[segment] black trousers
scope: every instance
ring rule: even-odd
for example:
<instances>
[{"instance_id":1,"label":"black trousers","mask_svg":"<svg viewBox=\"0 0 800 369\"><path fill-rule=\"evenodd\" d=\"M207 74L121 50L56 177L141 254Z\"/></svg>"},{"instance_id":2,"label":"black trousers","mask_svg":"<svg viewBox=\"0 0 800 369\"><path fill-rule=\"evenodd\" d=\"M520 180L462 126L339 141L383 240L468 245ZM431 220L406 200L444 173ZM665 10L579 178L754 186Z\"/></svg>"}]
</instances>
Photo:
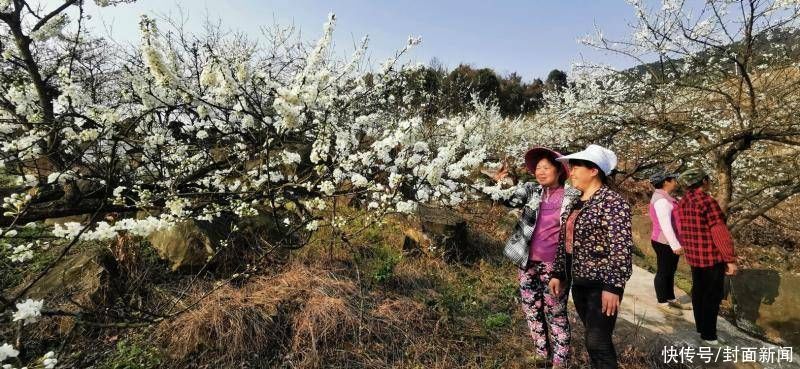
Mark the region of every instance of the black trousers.
<instances>
[{"instance_id":1,"label":"black trousers","mask_svg":"<svg viewBox=\"0 0 800 369\"><path fill-rule=\"evenodd\" d=\"M701 338L705 340L717 340L717 317L720 305L724 295L724 283L725 263L719 263L709 267L692 267L692 302L697 332L701 334Z\"/></svg>"},{"instance_id":2,"label":"black trousers","mask_svg":"<svg viewBox=\"0 0 800 369\"><path fill-rule=\"evenodd\" d=\"M675 299L674 290L674 278L680 256L674 253L669 245L661 243L651 240L652 246L655 252L657 261L657 269L654 280L654 286L658 302L663 303Z\"/></svg>"},{"instance_id":3,"label":"black trousers","mask_svg":"<svg viewBox=\"0 0 800 369\"><path fill-rule=\"evenodd\" d=\"M576 310L585 328L585 343L590 359L591 367L595 369L614 369L618 368L617 355L613 344L612 337L617 317L617 313L610 317L602 313L602 288L599 286L584 286L572 284L572 294Z\"/></svg>"}]
</instances>

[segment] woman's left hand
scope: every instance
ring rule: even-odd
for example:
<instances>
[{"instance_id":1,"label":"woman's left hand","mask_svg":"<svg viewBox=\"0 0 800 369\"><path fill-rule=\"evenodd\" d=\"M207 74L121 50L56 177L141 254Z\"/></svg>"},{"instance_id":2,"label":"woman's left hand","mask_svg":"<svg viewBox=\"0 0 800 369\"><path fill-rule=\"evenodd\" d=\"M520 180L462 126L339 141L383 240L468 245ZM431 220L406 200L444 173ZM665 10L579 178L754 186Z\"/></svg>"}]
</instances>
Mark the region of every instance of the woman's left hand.
<instances>
[{"instance_id":1,"label":"woman's left hand","mask_svg":"<svg viewBox=\"0 0 800 369\"><path fill-rule=\"evenodd\" d=\"M612 316L617 313L619 306L620 302L619 295L608 291L602 291L602 313L608 316Z\"/></svg>"}]
</instances>

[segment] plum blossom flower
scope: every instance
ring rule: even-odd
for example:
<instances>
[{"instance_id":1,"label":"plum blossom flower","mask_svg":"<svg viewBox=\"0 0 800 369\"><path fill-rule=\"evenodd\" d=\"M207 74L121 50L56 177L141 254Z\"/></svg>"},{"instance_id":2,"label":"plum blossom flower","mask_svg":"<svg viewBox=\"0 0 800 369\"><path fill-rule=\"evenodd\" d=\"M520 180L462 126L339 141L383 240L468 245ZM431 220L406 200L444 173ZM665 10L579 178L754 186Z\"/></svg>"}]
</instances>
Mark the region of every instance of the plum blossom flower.
<instances>
[{"instance_id":1,"label":"plum blossom flower","mask_svg":"<svg viewBox=\"0 0 800 369\"><path fill-rule=\"evenodd\" d=\"M0 348L0 363L8 358L18 357L19 351L15 350L13 346L7 343L4 343Z\"/></svg>"},{"instance_id":2,"label":"plum blossom flower","mask_svg":"<svg viewBox=\"0 0 800 369\"><path fill-rule=\"evenodd\" d=\"M13 315L13 321L23 321L26 325L31 323L35 323L40 318L41 314L41 310L43 306L43 300L36 300L28 299L23 302L16 304L17 311Z\"/></svg>"},{"instance_id":3,"label":"plum blossom flower","mask_svg":"<svg viewBox=\"0 0 800 369\"><path fill-rule=\"evenodd\" d=\"M45 354L43 358L42 363L45 369L52 369L57 365L58 361L55 356L55 352L50 351Z\"/></svg>"}]
</instances>

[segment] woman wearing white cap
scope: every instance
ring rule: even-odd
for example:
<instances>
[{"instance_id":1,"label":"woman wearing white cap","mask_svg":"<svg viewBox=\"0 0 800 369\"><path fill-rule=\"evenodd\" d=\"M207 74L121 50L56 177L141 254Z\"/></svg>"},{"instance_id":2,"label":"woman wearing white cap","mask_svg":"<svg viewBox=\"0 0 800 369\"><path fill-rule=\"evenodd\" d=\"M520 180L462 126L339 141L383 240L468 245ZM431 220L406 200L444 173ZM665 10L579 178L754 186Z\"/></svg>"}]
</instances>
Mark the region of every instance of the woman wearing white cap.
<instances>
[{"instance_id":1,"label":"woman wearing white cap","mask_svg":"<svg viewBox=\"0 0 800 369\"><path fill-rule=\"evenodd\" d=\"M631 208L622 197L607 186L608 176L617 164L617 157L612 151L597 145L589 145L585 150L557 159L569 163L571 184L582 192L580 199L571 206L561 226L558 249L549 288L557 295L565 294L567 277L572 278L572 295L577 312L585 328L585 345L588 351L592 368L618 368L617 355L613 344L612 337L618 311L625 285L632 272L632 253Z\"/></svg>"},{"instance_id":2,"label":"woman wearing white cap","mask_svg":"<svg viewBox=\"0 0 800 369\"><path fill-rule=\"evenodd\" d=\"M528 151L525 156L527 170L536 177L536 182L529 182L519 187L507 202L509 206L523 208L522 213L503 252L518 266L521 302L536 349L534 360L542 363L551 362L554 368L563 368L567 366L570 352L570 330L567 309L567 295L556 296L548 292L548 285L558 244L560 225L570 202L576 201L580 194L576 189L565 184L569 171L566 165L557 161L561 154L543 147L537 147Z\"/></svg>"}]
</instances>

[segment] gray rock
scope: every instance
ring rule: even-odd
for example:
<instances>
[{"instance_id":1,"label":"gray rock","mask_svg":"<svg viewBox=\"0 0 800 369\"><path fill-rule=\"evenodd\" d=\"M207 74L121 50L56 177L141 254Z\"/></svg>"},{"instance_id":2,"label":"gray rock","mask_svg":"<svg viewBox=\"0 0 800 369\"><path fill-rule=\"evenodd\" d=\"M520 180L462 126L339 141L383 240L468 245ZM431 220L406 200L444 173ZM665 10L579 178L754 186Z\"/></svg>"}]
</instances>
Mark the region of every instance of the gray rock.
<instances>
[{"instance_id":1,"label":"gray rock","mask_svg":"<svg viewBox=\"0 0 800 369\"><path fill-rule=\"evenodd\" d=\"M193 270L201 267L210 261L230 228L223 222L215 222L187 221L165 230L155 232L148 236L148 240L158 253L161 258L170 262L172 271L185 270Z\"/></svg>"},{"instance_id":2,"label":"gray rock","mask_svg":"<svg viewBox=\"0 0 800 369\"><path fill-rule=\"evenodd\" d=\"M110 286L116 270L116 262L108 249L102 248L93 248L66 257L59 262L41 279L34 284L27 294L28 297L35 298L63 297L67 296L84 306L101 305L110 300L110 296L114 289Z\"/></svg>"}]
</instances>

